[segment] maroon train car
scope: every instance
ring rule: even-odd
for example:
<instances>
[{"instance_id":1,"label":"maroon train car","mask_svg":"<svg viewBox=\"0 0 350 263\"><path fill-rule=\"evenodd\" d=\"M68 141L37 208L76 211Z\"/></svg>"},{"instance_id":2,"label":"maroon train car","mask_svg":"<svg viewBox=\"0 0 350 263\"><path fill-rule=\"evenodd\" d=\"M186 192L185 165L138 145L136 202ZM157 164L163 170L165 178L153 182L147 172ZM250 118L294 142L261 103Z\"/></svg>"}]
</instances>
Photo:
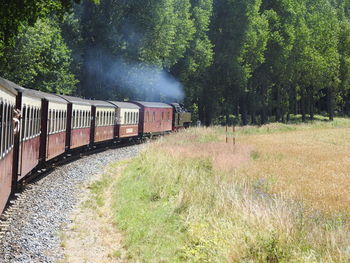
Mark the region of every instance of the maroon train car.
<instances>
[{"instance_id":1,"label":"maroon train car","mask_svg":"<svg viewBox=\"0 0 350 263\"><path fill-rule=\"evenodd\" d=\"M14 147L14 139L12 117L15 106L17 91L12 87L12 83L0 78L0 215L5 207L8 199L11 193L12 186L13 172L14 155L13 151Z\"/></svg>"},{"instance_id":2,"label":"maroon train car","mask_svg":"<svg viewBox=\"0 0 350 263\"><path fill-rule=\"evenodd\" d=\"M106 101L91 100L92 108L92 116L93 116L91 132L90 139L91 144L96 143L108 141L114 139L115 126L115 122L116 106Z\"/></svg>"},{"instance_id":3,"label":"maroon train car","mask_svg":"<svg viewBox=\"0 0 350 263\"><path fill-rule=\"evenodd\" d=\"M68 101L67 122L66 147L68 149L75 149L84 146L88 146L90 142L91 117L91 110L92 105L90 101L83 99L69 96L59 95L63 98Z\"/></svg>"},{"instance_id":4,"label":"maroon train car","mask_svg":"<svg viewBox=\"0 0 350 263\"><path fill-rule=\"evenodd\" d=\"M116 123L114 136L118 139L120 139L134 137L138 136L138 129L139 121L140 107L135 104L127 102L123 102L111 101L109 102L111 103L117 107L116 110Z\"/></svg>"},{"instance_id":5,"label":"maroon train car","mask_svg":"<svg viewBox=\"0 0 350 263\"><path fill-rule=\"evenodd\" d=\"M173 107L169 105L164 103L154 102L147 102L133 101L132 103L136 104L136 105L140 106L140 116L139 131L142 136L149 136L167 133L172 131Z\"/></svg>"},{"instance_id":6,"label":"maroon train car","mask_svg":"<svg viewBox=\"0 0 350 263\"><path fill-rule=\"evenodd\" d=\"M28 89L19 86L15 86L18 93L16 107L21 113L21 125L19 143L19 150L17 173L17 180L21 180L24 176L31 172L39 163L39 158L41 126L41 118L42 110L41 112L42 102L43 96L41 92L36 91Z\"/></svg>"},{"instance_id":7,"label":"maroon train car","mask_svg":"<svg viewBox=\"0 0 350 263\"><path fill-rule=\"evenodd\" d=\"M65 152L66 133L67 119L67 106L68 102L64 99L56 95L40 92L43 96L42 105L42 120L41 124L42 128L40 142L40 156L41 160L46 161L52 160Z\"/></svg>"}]
</instances>

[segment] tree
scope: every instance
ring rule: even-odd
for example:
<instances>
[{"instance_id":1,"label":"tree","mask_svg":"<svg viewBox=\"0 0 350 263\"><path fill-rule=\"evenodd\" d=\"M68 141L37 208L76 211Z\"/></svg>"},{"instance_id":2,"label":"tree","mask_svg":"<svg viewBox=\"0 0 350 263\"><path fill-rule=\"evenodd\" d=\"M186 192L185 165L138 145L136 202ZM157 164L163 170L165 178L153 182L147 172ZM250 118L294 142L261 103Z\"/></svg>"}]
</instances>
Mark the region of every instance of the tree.
<instances>
[{"instance_id":1,"label":"tree","mask_svg":"<svg viewBox=\"0 0 350 263\"><path fill-rule=\"evenodd\" d=\"M70 72L72 59L70 51L66 45L61 35L61 30L56 22L51 19L47 18L38 20L33 27L28 27L16 37L16 45L12 48L6 49L7 56L3 58L0 68L1 75L25 87L41 90L42 91L69 94L74 91L77 81L74 75Z\"/></svg>"}]
</instances>

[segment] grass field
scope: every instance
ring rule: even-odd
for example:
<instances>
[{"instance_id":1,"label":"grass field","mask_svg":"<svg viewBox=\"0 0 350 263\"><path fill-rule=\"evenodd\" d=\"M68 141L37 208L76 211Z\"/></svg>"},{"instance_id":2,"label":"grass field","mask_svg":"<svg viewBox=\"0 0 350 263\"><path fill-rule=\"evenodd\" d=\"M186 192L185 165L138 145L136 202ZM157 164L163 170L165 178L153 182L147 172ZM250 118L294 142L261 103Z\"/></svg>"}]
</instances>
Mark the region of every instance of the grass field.
<instances>
[{"instance_id":1,"label":"grass field","mask_svg":"<svg viewBox=\"0 0 350 263\"><path fill-rule=\"evenodd\" d=\"M161 139L148 145L140 156L130 161L116 178L113 201L113 212L116 225L125 233L125 243L131 261L140 262L350 262L350 174L350 119L337 119L333 123L321 121L304 124L270 124L265 126L239 128L236 132L236 145L225 143L225 129L221 127L203 128L193 128ZM110 175L106 180L113 180L114 176ZM105 184L100 183L101 192Z\"/></svg>"}]
</instances>

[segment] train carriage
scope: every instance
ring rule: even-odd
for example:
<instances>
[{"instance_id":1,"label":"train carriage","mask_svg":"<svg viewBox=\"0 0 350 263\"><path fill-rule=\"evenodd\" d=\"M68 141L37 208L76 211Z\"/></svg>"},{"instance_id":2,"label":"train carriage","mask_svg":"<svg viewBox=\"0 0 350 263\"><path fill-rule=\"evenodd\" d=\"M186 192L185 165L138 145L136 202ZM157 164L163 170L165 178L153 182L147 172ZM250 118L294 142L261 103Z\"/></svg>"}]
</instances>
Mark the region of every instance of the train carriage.
<instances>
[{"instance_id":1,"label":"train carriage","mask_svg":"<svg viewBox=\"0 0 350 263\"><path fill-rule=\"evenodd\" d=\"M92 106L92 115L93 117L91 135L90 140L92 144L112 140L114 139L115 127L116 106L106 101L91 100Z\"/></svg>"},{"instance_id":2,"label":"train carriage","mask_svg":"<svg viewBox=\"0 0 350 263\"><path fill-rule=\"evenodd\" d=\"M63 98L68 101L67 122L66 147L66 148L72 150L84 146L88 146L90 142L91 116L92 105L90 101L84 99L63 95L59 96Z\"/></svg>"},{"instance_id":3,"label":"train carriage","mask_svg":"<svg viewBox=\"0 0 350 263\"><path fill-rule=\"evenodd\" d=\"M138 132L139 118L140 107L135 104L126 102L109 101L111 103L117 107L116 110L116 122L114 136L119 139L128 138L138 136Z\"/></svg>"},{"instance_id":4,"label":"train carriage","mask_svg":"<svg viewBox=\"0 0 350 263\"><path fill-rule=\"evenodd\" d=\"M16 98L17 92L13 87L13 83L6 80L0 78L0 215L5 207L8 199L11 193L12 187L13 174L14 152L14 135L12 117L13 119L13 112L15 108Z\"/></svg>"},{"instance_id":5,"label":"train carriage","mask_svg":"<svg viewBox=\"0 0 350 263\"><path fill-rule=\"evenodd\" d=\"M154 102L149 102L133 101L131 102L139 106L140 106L140 116L139 131L142 136L149 136L162 134L167 133L172 131L173 112L173 108L169 105L164 103Z\"/></svg>"},{"instance_id":6,"label":"train carriage","mask_svg":"<svg viewBox=\"0 0 350 263\"><path fill-rule=\"evenodd\" d=\"M17 180L21 180L24 176L31 172L39 163L40 153L39 154L40 146L41 122L41 115L42 97L41 93L33 90L27 89L16 85L16 89L18 93L17 98L17 103L16 107L21 113L21 125L19 143L19 151L17 173Z\"/></svg>"},{"instance_id":7,"label":"train carriage","mask_svg":"<svg viewBox=\"0 0 350 263\"><path fill-rule=\"evenodd\" d=\"M183 128L188 128L191 124L191 113L184 108L182 104L181 106L179 103L173 103L169 104L173 107L173 130L176 131Z\"/></svg>"},{"instance_id":8,"label":"train carriage","mask_svg":"<svg viewBox=\"0 0 350 263\"><path fill-rule=\"evenodd\" d=\"M65 152L66 140L67 112L67 108L68 102L64 99L56 95L40 92L43 96L42 105L42 123L41 121L42 128L40 146L40 156L43 161L47 161L51 160Z\"/></svg>"}]
</instances>

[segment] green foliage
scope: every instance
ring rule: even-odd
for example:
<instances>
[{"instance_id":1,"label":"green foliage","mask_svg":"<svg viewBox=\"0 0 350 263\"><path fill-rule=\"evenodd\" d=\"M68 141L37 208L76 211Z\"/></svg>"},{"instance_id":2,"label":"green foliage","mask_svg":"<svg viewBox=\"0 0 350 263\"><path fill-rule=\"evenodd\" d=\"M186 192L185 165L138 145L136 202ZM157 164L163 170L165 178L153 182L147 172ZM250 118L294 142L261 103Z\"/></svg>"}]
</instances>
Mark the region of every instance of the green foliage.
<instances>
[{"instance_id":1,"label":"green foliage","mask_svg":"<svg viewBox=\"0 0 350 263\"><path fill-rule=\"evenodd\" d=\"M163 90L158 92L153 89L156 77L151 76L144 80L148 87L135 92L125 86L125 82L140 86L132 77L137 72L146 72L151 66L155 73L164 71L178 78L184 86L186 106L194 112L195 120L200 119L203 124L238 122L242 124L263 124L270 121L287 122L293 114L302 114L302 120L313 119L316 114L328 115L331 121L335 115L350 115L350 15L348 2L339 0L163 0L142 1L138 0L97 0L83 1L62 0L58 1L2 1L0 13L0 42L1 74L20 84L44 90L71 93L77 83L77 93L86 97L126 99L147 99L147 94L158 93L152 99L164 100ZM116 72L126 65L121 78L108 71L116 65ZM52 37L53 33L58 35L57 39ZM35 39L33 34L38 34L39 38ZM48 33L41 34L38 29ZM54 82L63 84L55 86Z\"/></svg>"},{"instance_id":2,"label":"green foliage","mask_svg":"<svg viewBox=\"0 0 350 263\"><path fill-rule=\"evenodd\" d=\"M126 245L131 259L136 262L251 262L346 262L348 255L336 246L347 247L346 239L342 239L342 232L346 227L343 221L334 218L334 222L320 216L316 219L307 215L301 204L277 195L269 195L269 181L247 183L240 175L237 179L231 171L227 174L213 169L212 159L201 157L184 157L179 154L174 154L162 149L171 143L176 147L189 147L198 141L193 140L193 134L205 134L214 138L220 133L222 128L209 130L199 129L185 131L180 138L190 144L181 144L178 139L165 138L163 142L157 142L137 157L129 162L116 182L113 199L115 221L118 227L124 232ZM324 236L338 237L343 243L333 246L334 242L326 243ZM285 132L294 130L279 124L275 128L268 125L272 130ZM251 157L255 160L262 158L258 152L252 152ZM311 129L317 128L316 124L304 125ZM266 134L268 128L259 131Z\"/></svg>"},{"instance_id":3,"label":"green foliage","mask_svg":"<svg viewBox=\"0 0 350 263\"><path fill-rule=\"evenodd\" d=\"M64 41L61 35L61 30L56 22L50 19L39 19L33 27L28 27L16 37L16 44L14 48L10 48L6 50L7 56L3 57L0 69L2 76L11 80L25 87L37 89L43 91L68 94L73 92L77 81L74 76L70 71L71 61L72 63L71 53Z\"/></svg>"}]
</instances>

